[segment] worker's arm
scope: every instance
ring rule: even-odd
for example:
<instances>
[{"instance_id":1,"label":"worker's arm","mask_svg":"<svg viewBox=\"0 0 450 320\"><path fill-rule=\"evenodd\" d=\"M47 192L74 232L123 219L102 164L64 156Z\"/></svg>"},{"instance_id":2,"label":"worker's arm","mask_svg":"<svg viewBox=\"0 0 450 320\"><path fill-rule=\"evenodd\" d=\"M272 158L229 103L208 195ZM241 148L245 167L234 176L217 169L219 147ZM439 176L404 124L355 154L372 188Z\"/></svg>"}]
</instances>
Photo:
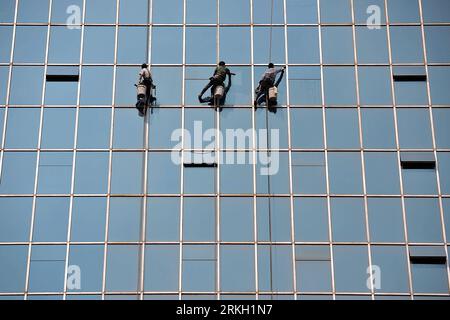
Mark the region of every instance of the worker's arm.
<instances>
[{"instance_id":1,"label":"worker's arm","mask_svg":"<svg viewBox=\"0 0 450 320\"><path fill-rule=\"evenodd\" d=\"M231 77L232 79L231 74L232 73L228 74L228 83L225 89L225 94L226 92L227 94L230 89L232 85L232 82Z\"/></svg>"},{"instance_id":2,"label":"worker's arm","mask_svg":"<svg viewBox=\"0 0 450 320\"><path fill-rule=\"evenodd\" d=\"M281 73L278 80L276 81L275 86L276 87L278 87L282 80L284 76L285 71L284 67L283 69L281 69L280 73L281 71Z\"/></svg>"}]
</instances>

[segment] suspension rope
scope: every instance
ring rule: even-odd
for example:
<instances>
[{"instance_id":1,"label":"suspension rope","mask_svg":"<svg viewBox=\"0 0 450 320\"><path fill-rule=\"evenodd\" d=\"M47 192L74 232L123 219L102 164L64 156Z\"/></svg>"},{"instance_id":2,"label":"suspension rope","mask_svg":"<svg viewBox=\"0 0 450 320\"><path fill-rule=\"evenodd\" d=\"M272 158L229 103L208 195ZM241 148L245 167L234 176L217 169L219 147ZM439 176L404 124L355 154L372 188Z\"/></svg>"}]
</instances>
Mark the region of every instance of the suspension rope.
<instances>
[{"instance_id":1,"label":"suspension rope","mask_svg":"<svg viewBox=\"0 0 450 320\"><path fill-rule=\"evenodd\" d=\"M269 62L272 62L272 51L273 33L273 25L274 7L274 0L271 0L271 9L270 26L270 32L269 49Z\"/></svg>"}]
</instances>

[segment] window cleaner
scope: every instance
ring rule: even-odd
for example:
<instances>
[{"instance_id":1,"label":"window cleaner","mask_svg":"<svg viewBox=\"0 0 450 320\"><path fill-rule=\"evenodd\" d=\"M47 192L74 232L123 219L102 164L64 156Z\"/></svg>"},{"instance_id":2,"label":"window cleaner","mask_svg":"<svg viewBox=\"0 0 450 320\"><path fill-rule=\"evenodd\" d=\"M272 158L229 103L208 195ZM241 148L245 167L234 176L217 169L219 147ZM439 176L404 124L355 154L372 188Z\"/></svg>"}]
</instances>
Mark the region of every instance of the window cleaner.
<instances>
[{"instance_id":1,"label":"window cleaner","mask_svg":"<svg viewBox=\"0 0 450 320\"><path fill-rule=\"evenodd\" d=\"M213 76L209 79L209 83L206 85L198 96L199 102L202 103L207 103L210 105L219 106L225 103L226 96L232 85L231 76L236 74L231 73L227 67L225 62L221 61L218 65L214 72ZM211 96L209 97L203 98L203 96L208 89L212 88L211 89ZM228 75L228 83L225 87L225 81Z\"/></svg>"},{"instance_id":2,"label":"window cleaner","mask_svg":"<svg viewBox=\"0 0 450 320\"><path fill-rule=\"evenodd\" d=\"M140 116L144 116L146 112L147 107L154 104L153 103L157 100L155 96L156 91L156 87L153 83L152 75L147 64L145 63L141 65L141 70L139 74L138 84L136 85L137 89L137 100L136 107L138 110Z\"/></svg>"},{"instance_id":3,"label":"window cleaner","mask_svg":"<svg viewBox=\"0 0 450 320\"><path fill-rule=\"evenodd\" d=\"M282 80L285 72L285 67L281 68L275 68L274 63L269 63L268 68L262 77L260 81L258 86L255 91L256 97L254 103L254 107L257 108L266 98L267 106L269 108L277 105L278 87ZM277 81L276 78L279 73L280 75Z\"/></svg>"}]
</instances>

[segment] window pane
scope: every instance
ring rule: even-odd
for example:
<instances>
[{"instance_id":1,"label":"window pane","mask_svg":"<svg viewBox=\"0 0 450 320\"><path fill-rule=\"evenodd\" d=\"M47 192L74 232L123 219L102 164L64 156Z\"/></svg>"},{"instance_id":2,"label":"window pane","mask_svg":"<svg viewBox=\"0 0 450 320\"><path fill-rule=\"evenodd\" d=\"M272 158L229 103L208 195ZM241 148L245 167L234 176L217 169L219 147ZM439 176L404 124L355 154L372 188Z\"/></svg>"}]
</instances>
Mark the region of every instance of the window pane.
<instances>
[{"instance_id":1,"label":"window pane","mask_svg":"<svg viewBox=\"0 0 450 320\"><path fill-rule=\"evenodd\" d=\"M14 61L20 63L43 63L45 58L45 51L47 32L47 27L43 27L35 26L31 27L27 26L18 26L16 29L16 38L14 54Z\"/></svg>"},{"instance_id":2,"label":"window pane","mask_svg":"<svg viewBox=\"0 0 450 320\"><path fill-rule=\"evenodd\" d=\"M388 67L359 67L360 95L360 100L361 104L374 105L386 105L392 104L392 95L391 84L390 80L391 76L390 71Z\"/></svg>"},{"instance_id":3,"label":"window pane","mask_svg":"<svg viewBox=\"0 0 450 320\"><path fill-rule=\"evenodd\" d=\"M310 24L314 23L314 24L318 22L317 17L317 0L286 0L287 18L287 22L291 24ZM283 1L275 1L277 4ZM275 23L281 23L279 22L274 22ZM280 22L283 23L283 21Z\"/></svg>"},{"instance_id":4,"label":"window pane","mask_svg":"<svg viewBox=\"0 0 450 320\"><path fill-rule=\"evenodd\" d=\"M324 69L325 103L328 105L338 104L337 105L343 104L352 105L356 104L356 86L355 79L354 68L350 67L325 67Z\"/></svg>"},{"instance_id":5,"label":"window pane","mask_svg":"<svg viewBox=\"0 0 450 320\"><path fill-rule=\"evenodd\" d=\"M201 245L203 246L184 245L183 250L182 290L190 292L210 292L216 290L216 265L217 259L216 257L215 246L209 246Z\"/></svg>"},{"instance_id":6,"label":"window pane","mask_svg":"<svg viewBox=\"0 0 450 320\"><path fill-rule=\"evenodd\" d=\"M73 158L73 153L67 152L44 152L40 154L39 170L38 193L45 194L70 194L71 182Z\"/></svg>"},{"instance_id":7,"label":"window pane","mask_svg":"<svg viewBox=\"0 0 450 320\"><path fill-rule=\"evenodd\" d=\"M365 148L381 149L388 148L395 148L396 144L394 124L394 115L392 109L368 109L364 108L361 111L363 134L363 143Z\"/></svg>"},{"instance_id":8,"label":"window pane","mask_svg":"<svg viewBox=\"0 0 450 320\"><path fill-rule=\"evenodd\" d=\"M283 24L284 22L284 4L283 0L253 0L253 15L254 23L259 24L268 24L272 22L276 24L280 23ZM272 13L272 2L273 4L273 16ZM292 12L293 10L289 10Z\"/></svg>"},{"instance_id":9,"label":"window pane","mask_svg":"<svg viewBox=\"0 0 450 320\"><path fill-rule=\"evenodd\" d=\"M405 200L408 229L408 237L410 242L419 243L443 242L439 204L437 199L427 199L409 198Z\"/></svg>"},{"instance_id":10,"label":"window pane","mask_svg":"<svg viewBox=\"0 0 450 320\"><path fill-rule=\"evenodd\" d=\"M221 198L220 203L220 216L221 240L227 242L250 242L254 240L253 229L253 198Z\"/></svg>"},{"instance_id":11,"label":"window pane","mask_svg":"<svg viewBox=\"0 0 450 320\"><path fill-rule=\"evenodd\" d=\"M13 69L12 82L11 80L10 104L19 105L41 105L42 101L42 88L44 67L30 67L14 66ZM31 83L35 84L32 86L28 85ZM27 79L27 81L23 81L23 79ZM25 91L28 94L24 94Z\"/></svg>"},{"instance_id":12,"label":"window pane","mask_svg":"<svg viewBox=\"0 0 450 320\"><path fill-rule=\"evenodd\" d=\"M221 290L232 292L250 292L255 290L254 261L254 246L246 245L233 246L229 245L222 245L220 258L221 264L220 268L221 272Z\"/></svg>"},{"instance_id":13,"label":"window pane","mask_svg":"<svg viewBox=\"0 0 450 320\"><path fill-rule=\"evenodd\" d=\"M219 9L220 13L220 23L227 24L239 24L250 23L250 0L228 0L226 1L221 1ZM236 10L237 7L240 10Z\"/></svg>"},{"instance_id":14,"label":"window pane","mask_svg":"<svg viewBox=\"0 0 450 320\"><path fill-rule=\"evenodd\" d=\"M178 245L169 245L159 246L151 245L146 247L145 256L145 281L144 285L145 291L178 291L179 257L180 250Z\"/></svg>"},{"instance_id":15,"label":"window pane","mask_svg":"<svg viewBox=\"0 0 450 320\"><path fill-rule=\"evenodd\" d=\"M0 41L2 42L2 46L0 49L0 62L3 63L7 63L11 60L10 59L12 40L12 34L13 28L9 26L0 26ZM3 9L3 4L2 6L2 11Z\"/></svg>"},{"instance_id":16,"label":"window pane","mask_svg":"<svg viewBox=\"0 0 450 320\"><path fill-rule=\"evenodd\" d=\"M151 194L176 194L180 193L180 177L181 175L180 166L176 164L172 161L172 154L168 152L149 152L148 179L148 192Z\"/></svg>"},{"instance_id":17,"label":"window pane","mask_svg":"<svg viewBox=\"0 0 450 320\"><path fill-rule=\"evenodd\" d=\"M79 7L79 12L82 13L83 7L83 0L60 0L56 1L52 1L52 8L51 19L52 23L62 23L66 24L70 15L77 13ZM72 24L75 22L71 19L68 20ZM68 10L71 13L67 13Z\"/></svg>"},{"instance_id":18,"label":"window pane","mask_svg":"<svg viewBox=\"0 0 450 320\"><path fill-rule=\"evenodd\" d=\"M359 148L360 144L359 134L358 113L357 109L326 109L327 132L328 148L345 148L349 149L354 148Z\"/></svg>"},{"instance_id":19,"label":"window pane","mask_svg":"<svg viewBox=\"0 0 450 320\"><path fill-rule=\"evenodd\" d=\"M75 121L75 109L49 108L44 108L43 127L41 147L47 149L68 149L73 148L74 141Z\"/></svg>"},{"instance_id":20,"label":"window pane","mask_svg":"<svg viewBox=\"0 0 450 320\"><path fill-rule=\"evenodd\" d=\"M421 31L420 27L415 27L411 26L403 27L395 26L390 28L391 41L392 51L392 58L394 63L423 63L423 51L422 42Z\"/></svg>"},{"instance_id":21,"label":"window pane","mask_svg":"<svg viewBox=\"0 0 450 320\"><path fill-rule=\"evenodd\" d=\"M30 292L62 292L64 287L66 246L59 245L55 246L45 245L47 246L40 246L34 245L32 249L30 267L30 271L29 288Z\"/></svg>"},{"instance_id":22,"label":"window pane","mask_svg":"<svg viewBox=\"0 0 450 320\"><path fill-rule=\"evenodd\" d=\"M112 89L113 69L109 67L83 67L83 73L81 79L81 86L80 103L83 105L110 105L112 97Z\"/></svg>"},{"instance_id":23,"label":"window pane","mask_svg":"<svg viewBox=\"0 0 450 320\"><path fill-rule=\"evenodd\" d=\"M430 86L431 96L433 104L450 104L450 93L447 86L445 85L450 79L450 68L442 66L437 67L429 66Z\"/></svg>"},{"instance_id":24,"label":"window pane","mask_svg":"<svg viewBox=\"0 0 450 320\"><path fill-rule=\"evenodd\" d=\"M366 246L342 246L333 246L335 279L336 285L336 291L341 292L368 292L370 288L367 288L367 277L368 259Z\"/></svg>"},{"instance_id":25,"label":"window pane","mask_svg":"<svg viewBox=\"0 0 450 320\"><path fill-rule=\"evenodd\" d=\"M154 27L152 30L152 63L161 64L169 64L182 63L182 46L183 42L182 35L182 28L164 27Z\"/></svg>"},{"instance_id":26,"label":"window pane","mask_svg":"<svg viewBox=\"0 0 450 320\"><path fill-rule=\"evenodd\" d=\"M297 281L297 290L303 292L327 292L331 291L331 261L330 250L328 246L305 246L296 246L296 259Z\"/></svg>"},{"instance_id":27,"label":"window pane","mask_svg":"<svg viewBox=\"0 0 450 320\"><path fill-rule=\"evenodd\" d=\"M249 152L223 152L222 155L221 169L220 174L221 192L225 194L253 194L253 170L252 161L253 153Z\"/></svg>"},{"instance_id":28,"label":"window pane","mask_svg":"<svg viewBox=\"0 0 450 320\"><path fill-rule=\"evenodd\" d=\"M217 3L213 1L207 0L186 0L186 23L191 24L195 23L198 24L213 24L217 23Z\"/></svg>"},{"instance_id":29,"label":"window pane","mask_svg":"<svg viewBox=\"0 0 450 320\"><path fill-rule=\"evenodd\" d=\"M157 101L159 105L169 104L176 105L181 103L182 74L182 67L152 67L153 78L155 79L157 88Z\"/></svg>"},{"instance_id":30,"label":"window pane","mask_svg":"<svg viewBox=\"0 0 450 320\"><path fill-rule=\"evenodd\" d=\"M290 63L319 63L319 44L318 40L319 38L318 31L318 27L288 27L289 55L289 59Z\"/></svg>"},{"instance_id":31,"label":"window pane","mask_svg":"<svg viewBox=\"0 0 450 320\"><path fill-rule=\"evenodd\" d=\"M289 198L265 198L257 198L257 213L258 235L258 241L287 242L291 241L291 222L290 203Z\"/></svg>"},{"instance_id":32,"label":"window pane","mask_svg":"<svg viewBox=\"0 0 450 320\"><path fill-rule=\"evenodd\" d=\"M294 206L295 240L302 242L313 242L328 241L329 239L328 232L328 217L327 202L325 198L296 198L294 201Z\"/></svg>"},{"instance_id":33,"label":"window pane","mask_svg":"<svg viewBox=\"0 0 450 320\"><path fill-rule=\"evenodd\" d=\"M94 27L85 27L84 44L84 53L83 57L84 63L113 63L114 57L115 35L115 27L102 27L96 26Z\"/></svg>"},{"instance_id":34,"label":"window pane","mask_svg":"<svg viewBox=\"0 0 450 320\"><path fill-rule=\"evenodd\" d=\"M284 152L273 152L269 154L266 152L258 152L258 158L259 160L256 167L257 183L257 193L268 194L289 194L289 171L288 173L289 164L288 153ZM267 159L271 159L268 165L264 164L268 162Z\"/></svg>"},{"instance_id":35,"label":"window pane","mask_svg":"<svg viewBox=\"0 0 450 320\"><path fill-rule=\"evenodd\" d=\"M371 153L367 152L364 154L365 160L366 179L367 191L370 194L400 194L399 173L397 153Z\"/></svg>"},{"instance_id":36,"label":"window pane","mask_svg":"<svg viewBox=\"0 0 450 320\"><path fill-rule=\"evenodd\" d=\"M146 27L120 27L118 37L118 46L117 59L118 63L131 64L133 63L136 64L142 63L146 59L147 53L147 41L142 41L147 38L148 32Z\"/></svg>"},{"instance_id":37,"label":"window pane","mask_svg":"<svg viewBox=\"0 0 450 320\"><path fill-rule=\"evenodd\" d=\"M409 292L409 287L406 252L405 253L405 247L372 246L372 263L380 268L382 276L381 288L374 288L377 292L396 293L405 293Z\"/></svg>"},{"instance_id":38,"label":"window pane","mask_svg":"<svg viewBox=\"0 0 450 320\"><path fill-rule=\"evenodd\" d=\"M0 246L0 268L2 271L0 274L0 288L1 292L9 293L18 292L23 292L25 288L27 262L28 250L28 246L6 246L2 245L4 246Z\"/></svg>"},{"instance_id":39,"label":"window pane","mask_svg":"<svg viewBox=\"0 0 450 320\"><path fill-rule=\"evenodd\" d=\"M401 148L418 149L432 148L431 126L430 121L429 110L425 109L401 109L397 110L399 131L400 144Z\"/></svg>"},{"instance_id":40,"label":"window pane","mask_svg":"<svg viewBox=\"0 0 450 320\"><path fill-rule=\"evenodd\" d=\"M181 109L169 109L155 108L149 120L149 142L150 148L158 149L165 148L169 149L174 147L176 141L172 141L172 135L177 129L181 128Z\"/></svg>"},{"instance_id":41,"label":"window pane","mask_svg":"<svg viewBox=\"0 0 450 320\"><path fill-rule=\"evenodd\" d=\"M34 183L36 160L36 153L32 152L5 152L3 159L3 168L0 186L0 194L32 194L34 189Z\"/></svg>"},{"instance_id":42,"label":"window pane","mask_svg":"<svg viewBox=\"0 0 450 320\"><path fill-rule=\"evenodd\" d=\"M389 0L388 3L389 16L390 22L401 23L411 22L416 22L416 23L420 22L419 9L419 5L417 0ZM428 2L427 0L423 2Z\"/></svg>"},{"instance_id":43,"label":"window pane","mask_svg":"<svg viewBox=\"0 0 450 320\"><path fill-rule=\"evenodd\" d=\"M440 152L439 154L438 152L439 169L441 186L441 190L443 194L450 194L450 153L448 153Z\"/></svg>"},{"instance_id":44,"label":"window pane","mask_svg":"<svg viewBox=\"0 0 450 320\"><path fill-rule=\"evenodd\" d=\"M183 241L216 241L216 221L215 198L184 198L183 235Z\"/></svg>"},{"instance_id":45,"label":"window pane","mask_svg":"<svg viewBox=\"0 0 450 320\"><path fill-rule=\"evenodd\" d=\"M33 241L42 242L65 242L67 239L67 233L69 214L69 206L70 202L69 198L38 198L36 204L36 209L34 225Z\"/></svg>"},{"instance_id":46,"label":"window pane","mask_svg":"<svg viewBox=\"0 0 450 320\"><path fill-rule=\"evenodd\" d=\"M15 6L16 0L5 0L1 2L0 18L0 22L8 22L12 23L14 20Z\"/></svg>"},{"instance_id":47,"label":"window pane","mask_svg":"<svg viewBox=\"0 0 450 320\"><path fill-rule=\"evenodd\" d=\"M313 152L311 153L296 153L298 152L292 154L293 172L293 189L295 194L326 194L325 163L324 153Z\"/></svg>"},{"instance_id":48,"label":"window pane","mask_svg":"<svg viewBox=\"0 0 450 320\"><path fill-rule=\"evenodd\" d=\"M78 64L80 61L81 33L80 29L70 29L66 27L60 26L52 26L50 31L50 35L49 54L48 59L49 63L71 63Z\"/></svg>"},{"instance_id":49,"label":"window pane","mask_svg":"<svg viewBox=\"0 0 450 320\"><path fill-rule=\"evenodd\" d=\"M38 133L40 122L40 109L22 108L10 108L8 112L7 126L5 146L7 148L36 148L38 143Z\"/></svg>"},{"instance_id":50,"label":"window pane","mask_svg":"<svg viewBox=\"0 0 450 320\"><path fill-rule=\"evenodd\" d=\"M250 43L251 39L250 34L250 28L246 27L222 27L220 30L220 60L226 61L229 64L246 63L250 63L251 58L250 55L250 51L251 47ZM240 2L240 8L244 0L236 0ZM228 3L231 1L237 1L235 0L229 0L226 2L219 2L222 3ZM239 50L235 50L238 46ZM236 13L235 9L232 10Z\"/></svg>"},{"instance_id":51,"label":"window pane","mask_svg":"<svg viewBox=\"0 0 450 320\"><path fill-rule=\"evenodd\" d=\"M136 100L136 88L133 86L137 83L138 77L139 69L135 67L118 67L116 70L116 85L115 100L115 104L121 106L134 107Z\"/></svg>"},{"instance_id":52,"label":"window pane","mask_svg":"<svg viewBox=\"0 0 450 320\"><path fill-rule=\"evenodd\" d=\"M78 152L76 156L75 185L75 193L80 194L107 194L108 185L109 153L105 152Z\"/></svg>"},{"instance_id":53,"label":"window pane","mask_svg":"<svg viewBox=\"0 0 450 320\"><path fill-rule=\"evenodd\" d=\"M290 103L300 105L322 105L321 80L321 75L320 68L316 67L290 67L289 70L290 74L289 78L290 94Z\"/></svg>"},{"instance_id":54,"label":"window pane","mask_svg":"<svg viewBox=\"0 0 450 320\"><path fill-rule=\"evenodd\" d=\"M114 128L113 147L120 149L138 149L144 147L144 124L141 118L136 116L136 111L132 109L116 109L114 116L115 117Z\"/></svg>"},{"instance_id":55,"label":"window pane","mask_svg":"<svg viewBox=\"0 0 450 320\"><path fill-rule=\"evenodd\" d=\"M424 195L437 194L437 184L436 169L403 169L402 171L404 187L404 192L407 194Z\"/></svg>"},{"instance_id":56,"label":"window pane","mask_svg":"<svg viewBox=\"0 0 450 320\"><path fill-rule=\"evenodd\" d=\"M38 23L43 23L48 21L49 0L20 0L18 8L18 22L28 23L33 22Z\"/></svg>"},{"instance_id":57,"label":"window pane","mask_svg":"<svg viewBox=\"0 0 450 320\"><path fill-rule=\"evenodd\" d=\"M258 273L259 289L260 291L279 292L293 291L293 285L292 246L275 245L271 246L265 245L258 245Z\"/></svg>"},{"instance_id":58,"label":"window pane","mask_svg":"<svg viewBox=\"0 0 450 320\"><path fill-rule=\"evenodd\" d=\"M30 226L31 222L32 204L32 198L0 198L0 242L27 242L29 239Z\"/></svg>"},{"instance_id":59,"label":"window pane","mask_svg":"<svg viewBox=\"0 0 450 320\"><path fill-rule=\"evenodd\" d=\"M109 148L111 119L111 109L89 108L82 108L79 110L77 147L89 149L90 148Z\"/></svg>"},{"instance_id":60,"label":"window pane","mask_svg":"<svg viewBox=\"0 0 450 320\"><path fill-rule=\"evenodd\" d=\"M381 23L385 23L385 0L359 0L354 2L355 19L356 23L360 23L364 24L373 23L369 18L375 11L369 6L376 6L380 9L381 19Z\"/></svg>"},{"instance_id":61,"label":"window pane","mask_svg":"<svg viewBox=\"0 0 450 320\"><path fill-rule=\"evenodd\" d=\"M60 105L58 106L77 105L78 87L78 82L60 82L48 81L46 84L45 101L43 102L47 105Z\"/></svg>"},{"instance_id":62,"label":"window pane","mask_svg":"<svg viewBox=\"0 0 450 320\"><path fill-rule=\"evenodd\" d=\"M268 64L266 62L270 60L276 64L285 64L285 41L284 28L280 27L273 27L271 31L269 27L254 27L254 63ZM272 41L272 46L271 48L266 45Z\"/></svg>"},{"instance_id":63,"label":"window pane","mask_svg":"<svg viewBox=\"0 0 450 320\"><path fill-rule=\"evenodd\" d=\"M348 23L352 21L351 12L351 6L349 0L320 0L321 18L321 23Z\"/></svg>"},{"instance_id":64,"label":"window pane","mask_svg":"<svg viewBox=\"0 0 450 320\"><path fill-rule=\"evenodd\" d=\"M415 293L443 293L447 294L449 290L448 285L448 276L446 264L412 264L412 277L413 289ZM411 250L433 250L431 251L440 250L445 250L440 247L410 247Z\"/></svg>"},{"instance_id":65,"label":"window pane","mask_svg":"<svg viewBox=\"0 0 450 320\"><path fill-rule=\"evenodd\" d=\"M292 146L295 148L311 149L312 148L323 148L323 128L322 109L305 109L291 109L291 124Z\"/></svg>"},{"instance_id":66,"label":"window pane","mask_svg":"<svg viewBox=\"0 0 450 320\"><path fill-rule=\"evenodd\" d=\"M109 224L109 233L108 240L115 242L126 242L139 241L140 227L142 207L142 198L112 198L110 201Z\"/></svg>"},{"instance_id":67,"label":"window pane","mask_svg":"<svg viewBox=\"0 0 450 320\"><path fill-rule=\"evenodd\" d=\"M144 156L143 153L137 152L114 152L112 159L112 180L111 185L112 193L119 194L142 194L142 184L143 160Z\"/></svg>"},{"instance_id":68,"label":"window pane","mask_svg":"<svg viewBox=\"0 0 450 320\"><path fill-rule=\"evenodd\" d=\"M438 148L450 148L450 109L433 109L434 126L436 138L436 143Z\"/></svg>"},{"instance_id":69,"label":"window pane","mask_svg":"<svg viewBox=\"0 0 450 320\"><path fill-rule=\"evenodd\" d=\"M366 232L366 224L364 203L363 199L357 198L332 198L331 203L332 222L333 230L333 240L337 242L360 242L367 241Z\"/></svg>"},{"instance_id":70,"label":"window pane","mask_svg":"<svg viewBox=\"0 0 450 320\"><path fill-rule=\"evenodd\" d=\"M108 249L106 279L106 290L109 291L121 292L128 291L136 291L138 287L138 246L130 245L109 245Z\"/></svg>"},{"instance_id":71,"label":"window pane","mask_svg":"<svg viewBox=\"0 0 450 320\"><path fill-rule=\"evenodd\" d=\"M403 220L402 207L400 199L380 198L368 198L368 208L370 232L370 239L374 242L405 242L404 233Z\"/></svg>"},{"instance_id":72,"label":"window pane","mask_svg":"<svg viewBox=\"0 0 450 320\"><path fill-rule=\"evenodd\" d=\"M93 246L93 245L86 246L82 245L73 245L70 247L69 266L76 266L80 268L82 277L81 280L81 288L77 290L72 290L68 286L68 291L98 292L102 290L103 259L104 251L104 246L98 245Z\"/></svg>"},{"instance_id":73,"label":"window pane","mask_svg":"<svg viewBox=\"0 0 450 320\"><path fill-rule=\"evenodd\" d=\"M259 145L257 146L261 149L284 149L288 148L288 134L287 130L288 126L288 114L286 108L278 108L276 113L271 112L267 112L261 108L255 113L256 128L257 132L263 136L258 137ZM269 139L267 139L267 135L263 135L266 131L258 131L262 129L266 130L269 134Z\"/></svg>"},{"instance_id":74,"label":"window pane","mask_svg":"<svg viewBox=\"0 0 450 320\"><path fill-rule=\"evenodd\" d=\"M357 56L359 63L387 63L389 59L388 53L387 40L386 27L380 27L380 29L370 29L365 26L356 27L356 34Z\"/></svg>"},{"instance_id":75,"label":"window pane","mask_svg":"<svg viewBox=\"0 0 450 320\"><path fill-rule=\"evenodd\" d=\"M334 194L362 194L362 182L361 163L360 154L355 152L347 153L339 153L333 152L328 154L329 163L330 185L330 192Z\"/></svg>"},{"instance_id":76,"label":"window pane","mask_svg":"<svg viewBox=\"0 0 450 320\"><path fill-rule=\"evenodd\" d=\"M217 30L213 27L186 27L186 62L189 64L213 64L217 62L216 43L216 34ZM165 1L167 0L160 0Z\"/></svg>"},{"instance_id":77,"label":"window pane","mask_svg":"<svg viewBox=\"0 0 450 320\"><path fill-rule=\"evenodd\" d=\"M353 41L353 37L352 28L348 27L323 27L322 30L323 59L324 63L354 63Z\"/></svg>"},{"instance_id":78,"label":"window pane","mask_svg":"<svg viewBox=\"0 0 450 320\"><path fill-rule=\"evenodd\" d=\"M450 11L450 3L445 0L428 0L423 2L423 13L425 22L449 22L449 18L446 13Z\"/></svg>"},{"instance_id":79,"label":"window pane","mask_svg":"<svg viewBox=\"0 0 450 320\"><path fill-rule=\"evenodd\" d=\"M107 202L106 198L75 198L73 204L72 220L71 241L80 242L103 242L105 238L106 206Z\"/></svg>"},{"instance_id":80,"label":"window pane","mask_svg":"<svg viewBox=\"0 0 450 320\"><path fill-rule=\"evenodd\" d=\"M183 19L183 5L182 0L153 0L153 23L182 23Z\"/></svg>"},{"instance_id":81,"label":"window pane","mask_svg":"<svg viewBox=\"0 0 450 320\"><path fill-rule=\"evenodd\" d=\"M427 50L427 54L429 62L438 63L446 63L450 61L450 44L445 40L450 38L450 27L446 26L430 26L425 28L426 36Z\"/></svg>"},{"instance_id":82,"label":"window pane","mask_svg":"<svg viewBox=\"0 0 450 320\"><path fill-rule=\"evenodd\" d=\"M180 202L179 198L155 198L147 198L147 241L179 241L180 217Z\"/></svg>"},{"instance_id":83,"label":"window pane","mask_svg":"<svg viewBox=\"0 0 450 320\"><path fill-rule=\"evenodd\" d=\"M148 9L149 4L147 0L135 0L129 1L121 1L119 11L119 24L147 24L149 19L148 20L148 16L149 8Z\"/></svg>"},{"instance_id":84,"label":"window pane","mask_svg":"<svg viewBox=\"0 0 450 320\"><path fill-rule=\"evenodd\" d=\"M183 192L186 194L214 194L216 189L216 178L217 172L216 168L212 167L201 168L192 167L190 168L185 168L184 173L184 188ZM203 156L203 153L197 153L193 156Z\"/></svg>"},{"instance_id":85,"label":"window pane","mask_svg":"<svg viewBox=\"0 0 450 320\"><path fill-rule=\"evenodd\" d=\"M94 1L86 1L86 23L115 23L116 17L116 0L98 0Z\"/></svg>"}]
</instances>

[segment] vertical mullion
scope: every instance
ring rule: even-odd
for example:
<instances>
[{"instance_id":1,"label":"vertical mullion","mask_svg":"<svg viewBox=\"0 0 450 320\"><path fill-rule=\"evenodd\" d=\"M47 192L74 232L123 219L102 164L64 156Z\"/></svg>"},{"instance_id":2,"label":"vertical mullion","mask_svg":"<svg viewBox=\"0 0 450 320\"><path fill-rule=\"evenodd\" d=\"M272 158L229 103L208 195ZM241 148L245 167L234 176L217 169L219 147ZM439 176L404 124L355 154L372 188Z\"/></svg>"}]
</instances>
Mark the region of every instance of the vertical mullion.
<instances>
[{"instance_id":1,"label":"vertical mullion","mask_svg":"<svg viewBox=\"0 0 450 320\"><path fill-rule=\"evenodd\" d=\"M407 222L406 216L405 201L403 178L401 163L400 143L399 136L399 130L398 126L396 98L395 87L393 80L391 80L391 85L393 104L394 125L395 133L396 144L400 185L403 223L405 239L407 258L408 278L409 282L410 292L411 299L413 299L413 293L412 278L411 265L409 261L409 246ZM393 79L394 74L393 69L392 50L390 32L390 22L388 10L388 0L385 0L386 27L389 64L391 79Z\"/></svg>"},{"instance_id":2,"label":"vertical mullion","mask_svg":"<svg viewBox=\"0 0 450 320\"><path fill-rule=\"evenodd\" d=\"M220 138L220 108L218 105L215 111L216 135L215 149L216 151L215 157L217 160L217 169L215 170L216 184L215 190L216 196L216 222L216 286L216 290L217 298L219 301L221 296L220 267L220 251L221 247L220 242L220 180L221 153L220 146L221 143ZM217 47L217 63L220 58L220 0L218 0L217 11L217 37L216 41Z\"/></svg>"},{"instance_id":3,"label":"vertical mullion","mask_svg":"<svg viewBox=\"0 0 450 320\"><path fill-rule=\"evenodd\" d=\"M440 210L440 214L442 231L445 252L447 257L449 253L447 245L447 236L445 226L445 220L441 186L440 181L440 174L437 149L436 134L435 130L433 113L431 93L430 80L429 67L428 62L425 31L422 2L422 0L419 0L419 8L420 16L421 32L423 47L424 62L427 79L426 83L427 87L428 103L430 118L430 123L432 135L433 147L433 151L435 159L438 164L436 167L437 187L438 193L438 198ZM447 274L448 288L450 288L450 263L448 258L447 260Z\"/></svg>"},{"instance_id":4,"label":"vertical mullion","mask_svg":"<svg viewBox=\"0 0 450 320\"><path fill-rule=\"evenodd\" d=\"M46 47L44 65L43 84L41 93L40 120L38 136L38 142L36 162L35 179L34 183L33 200L33 205L31 221L29 241L29 247L27 260L26 283L25 294L25 298L27 298L29 291L29 285L30 271L32 250L32 246L34 231L34 227L36 208L38 185L39 172L40 158L42 139L42 134L43 120L45 99L46 85L46 75L48 67L48 53L50 34L51 13L52 1L54 0L49 0L49 7L47 24ZM16 15L18 10L18 7L16 7ZM14 22L17 24L17 21Z\"/></svg>"}]
</instances>

